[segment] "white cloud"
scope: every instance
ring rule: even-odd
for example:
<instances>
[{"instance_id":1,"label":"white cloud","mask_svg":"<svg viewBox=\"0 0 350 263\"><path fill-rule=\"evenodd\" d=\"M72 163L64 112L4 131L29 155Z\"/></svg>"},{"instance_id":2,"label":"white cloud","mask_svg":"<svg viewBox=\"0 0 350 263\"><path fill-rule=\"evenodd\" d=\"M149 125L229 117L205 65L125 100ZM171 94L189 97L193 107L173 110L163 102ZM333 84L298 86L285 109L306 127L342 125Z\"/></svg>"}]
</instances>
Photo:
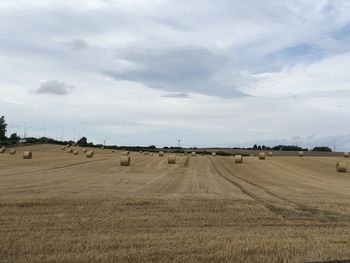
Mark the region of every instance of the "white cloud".
<instances>
[{"instance_id":1,"label":"white cloud","mask_svg":"<svg viewBox=\"0 0 350 263\"><path fill-rule=\"evenodd\" d=\"M350 76L347 69L350 67L350 53L344 53L346 54L337 55L309 64L302 63L291 67L287 67L279 72L258 74L254 76L257 81L252 85L242 90L256 96L287 96L314 91L350 91Z\"/></svg>"}]
</instances>

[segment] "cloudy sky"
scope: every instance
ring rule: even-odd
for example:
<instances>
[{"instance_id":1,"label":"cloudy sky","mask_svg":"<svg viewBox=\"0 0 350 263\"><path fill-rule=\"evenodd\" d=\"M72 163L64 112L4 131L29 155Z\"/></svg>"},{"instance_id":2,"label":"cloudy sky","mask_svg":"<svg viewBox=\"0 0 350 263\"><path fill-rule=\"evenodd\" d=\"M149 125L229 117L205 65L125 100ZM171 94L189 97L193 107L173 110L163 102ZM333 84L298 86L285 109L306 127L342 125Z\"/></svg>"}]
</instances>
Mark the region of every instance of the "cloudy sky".
<instances>
[{"instance_id":1,"label":"cloudy sky","mask_svg":"<svg viewBox=\"0 0 350 263\"><path fill-rule=\"evenodd\" d=\"M16 132L22 134L25 120L29 136L42 136L46 129L46 135L57 138L71 139L83 136L98 144L107 139L107 144L128 145L177 145L175 138L182 138L182 146L234 146L262 143L268 145L291 143L309 147L316 145L336 146L339 150L350 149L350 1L344 0L315 1L303 0L216 0L191 0L187 1L165 0L77 0L65 1L43 0L0 0L0 115L5 115L9 126L9 133Z\"/></svg>"}]
</instances>

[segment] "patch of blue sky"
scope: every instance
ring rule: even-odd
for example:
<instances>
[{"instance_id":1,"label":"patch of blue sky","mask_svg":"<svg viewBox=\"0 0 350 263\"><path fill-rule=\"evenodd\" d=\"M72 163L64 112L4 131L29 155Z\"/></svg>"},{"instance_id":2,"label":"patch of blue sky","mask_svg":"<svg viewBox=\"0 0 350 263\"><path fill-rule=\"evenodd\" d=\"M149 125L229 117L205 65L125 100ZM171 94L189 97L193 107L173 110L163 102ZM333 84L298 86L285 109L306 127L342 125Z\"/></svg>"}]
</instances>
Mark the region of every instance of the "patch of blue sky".
<instances>
[{"instance_id":1,"label":"patch of blue sky","mask_svg":"<svg viewBox=\"0 0 350 263\"><path fill-rule=\"evenodd\" d=\"M330 34L331 37L337 40L345 40L350 38L350 23L347 24L339 29L335 31Z\"/></svg>"}]
</instances>

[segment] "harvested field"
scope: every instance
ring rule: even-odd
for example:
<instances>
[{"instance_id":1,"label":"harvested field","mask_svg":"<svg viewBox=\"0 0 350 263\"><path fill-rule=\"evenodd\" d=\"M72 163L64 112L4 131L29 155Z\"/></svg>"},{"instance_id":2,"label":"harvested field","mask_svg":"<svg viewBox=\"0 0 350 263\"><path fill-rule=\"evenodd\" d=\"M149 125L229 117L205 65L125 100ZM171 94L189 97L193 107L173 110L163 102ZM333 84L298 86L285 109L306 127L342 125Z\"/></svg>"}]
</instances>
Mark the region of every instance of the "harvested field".
<instances>
[{"instance_id":1,"label":"harvested field","mask_svg":"<svg viewBox=\"0 0 350 263\"><path fill-rule=\"evenodd\" d=\"M169 165L166 153L163 158L131 152L132 166L120 166L121 151L114 153L96 148L94 158L88 159L84 154L73 156L61 150L61 146L43 145L19 148L16 155L0 154L0 262L45 262L110 261L209 262L298 262L350 258L350 173L338 173L335 169L336 162L341 161L350 166L350 161L341 155L333 157L306 156L300 159L297 153L291 157L275 156L259 162L258 157L245 157L243 164L236 164L233 156L177 156L176 163ZM31 160L23 160L22 153L30 149L35 157Z\"/></svg>"}]
</instances>

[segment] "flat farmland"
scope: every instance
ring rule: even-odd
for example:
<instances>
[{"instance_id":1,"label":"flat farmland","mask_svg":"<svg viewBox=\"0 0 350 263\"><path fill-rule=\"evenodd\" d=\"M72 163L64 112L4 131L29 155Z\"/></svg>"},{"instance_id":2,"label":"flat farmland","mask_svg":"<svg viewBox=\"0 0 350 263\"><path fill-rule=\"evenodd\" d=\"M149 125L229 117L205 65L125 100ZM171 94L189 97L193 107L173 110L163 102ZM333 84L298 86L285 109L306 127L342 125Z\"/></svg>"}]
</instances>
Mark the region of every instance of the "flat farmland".
<instances>
[{"instance_id":1,"label":"flat farmland","mask_svg":"<svg viewBox=\"0 0 350 263\"><path fill-rule=\"evenodd\" d=\"M245 157L243 164L234 164L234 157L210 156L178 156L176 165L167 164L167 155L160 157L156 154L152 156L131 152L131 166L123 167L118 163L122 152L113 153L109 150L96 149L94 158L88 158L81 152L76 156L61 150L59 146L40 145L29 147L33 152L33 160L22 160L22 154L26 147L17 148L17 155L10 155L8 150L0 156L0 262L146 262L150 261L165 262L298 262L350 258L350 173L337 173L334 166L337 161L346 161L349 168L350 161L341 157L268 157L264 161L255 157Z\"/></svg>"}]
</instances>

